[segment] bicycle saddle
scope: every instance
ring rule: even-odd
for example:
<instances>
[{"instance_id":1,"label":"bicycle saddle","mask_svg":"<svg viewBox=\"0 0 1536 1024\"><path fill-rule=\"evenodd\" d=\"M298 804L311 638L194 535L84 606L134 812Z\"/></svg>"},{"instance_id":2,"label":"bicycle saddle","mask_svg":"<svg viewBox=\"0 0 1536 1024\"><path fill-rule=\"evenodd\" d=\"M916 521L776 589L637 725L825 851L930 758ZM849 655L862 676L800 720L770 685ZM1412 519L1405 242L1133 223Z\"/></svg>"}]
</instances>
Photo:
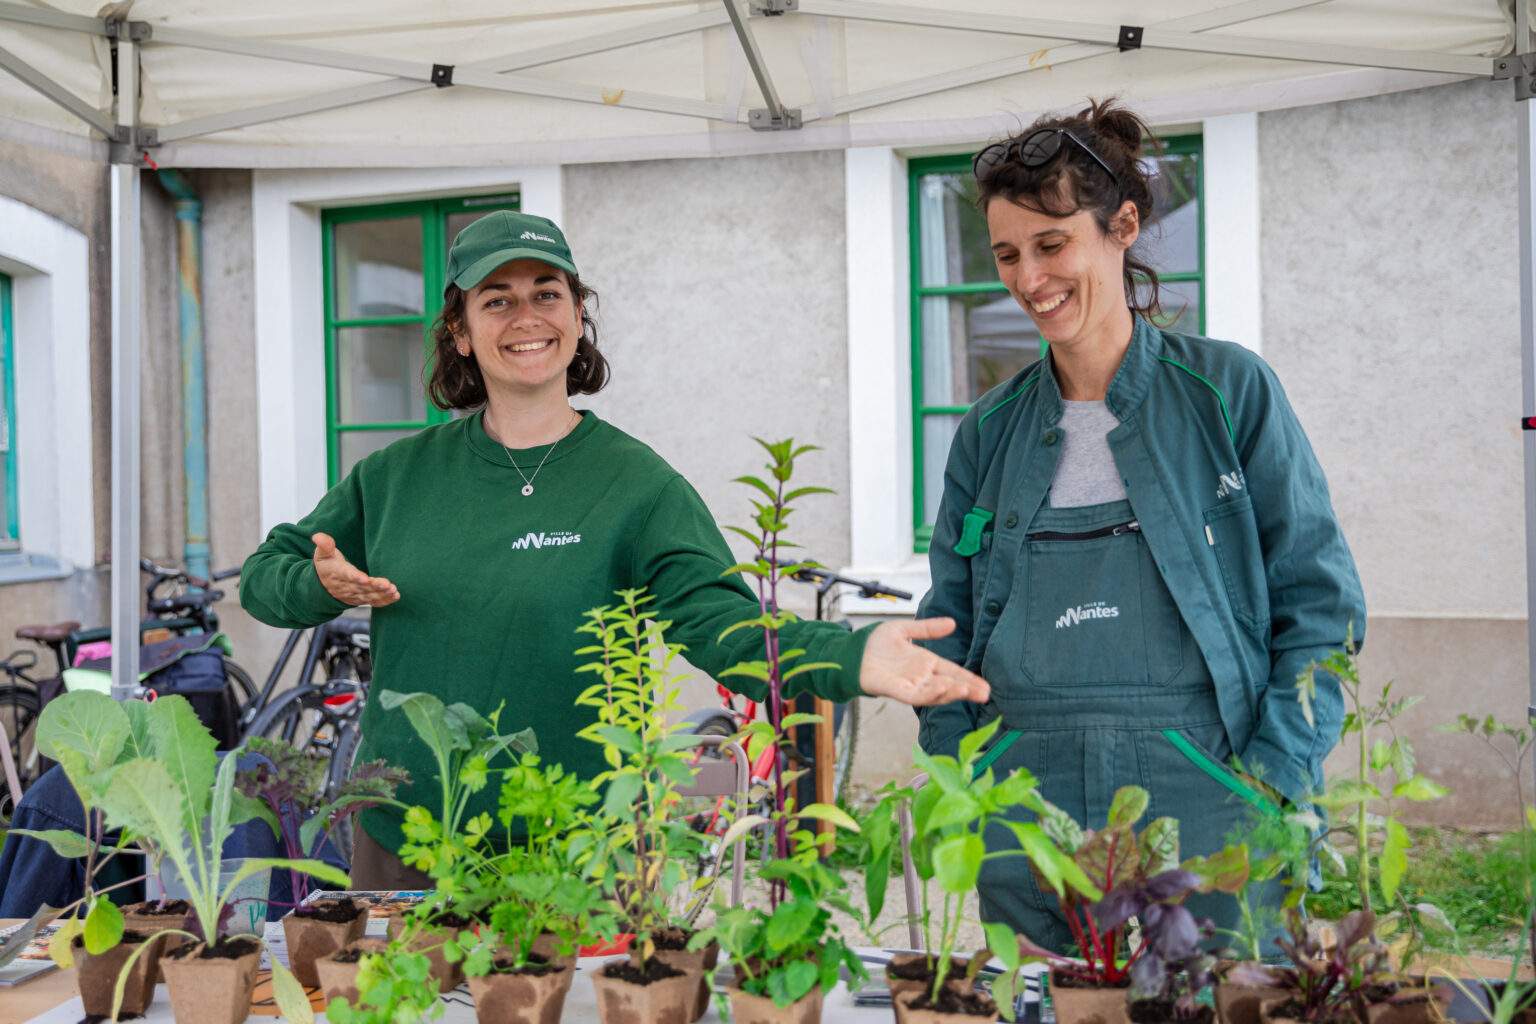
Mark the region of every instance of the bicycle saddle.
<instances>
[{"instance_id":1,"label":"bicycle saddle","mask_svg":"<svg viewBox=\"0 0 1536 1024\"><path fill-rule=\"evenodd\" d=\"M61 643L73 632L80 628L80 623L76 621L65 621L50 626L34 625L23 625L15 630L15 637L22 639L30 639L46 643Z\"/></svg>"}]
</instances>

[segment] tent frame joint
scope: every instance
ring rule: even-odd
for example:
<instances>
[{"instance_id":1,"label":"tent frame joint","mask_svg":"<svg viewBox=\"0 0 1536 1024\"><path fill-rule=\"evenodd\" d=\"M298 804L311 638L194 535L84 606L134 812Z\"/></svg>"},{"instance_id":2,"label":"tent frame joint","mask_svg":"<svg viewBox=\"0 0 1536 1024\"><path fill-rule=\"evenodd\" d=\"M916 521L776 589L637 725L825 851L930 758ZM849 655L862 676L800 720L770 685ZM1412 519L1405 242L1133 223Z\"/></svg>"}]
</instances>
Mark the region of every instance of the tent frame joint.
<instances>
[{"instance_id":1,"label":"tent frame joint","mask_svg":"<svg viewBox=\"0 0 1536 1024\"><path fill-rule=\"evenodd\" d=\"M775 131L798 130L802 128L802 111L797 108L781 109L781 116L775 116L774 112L767 108L754 108L749 111L748 124L754 131Z\"/></svg>"},{"instance_id":2,"label":"tent frame joint","mask_svg":"<svg viewBox=\"0 0 1536 1024\"><path fill-rule=\"evenodd\" d=\"M1511 79L1515 82L1516 101L1529 100L1536 96L1536 53L1522 53L1494 59L1493 64L1492 79L1497 80Z\"/></svg>"},{"instance_id":3,"label":"tent frame joint","mask_svg":"<svg viewBox=\"0 0 1536 1024\"><path fill-rule=\"evenodd\" d=\"M150 22L142 21L131 21L115 18L109 18L104 20L106 36L115 41L142 42L149 40L153 37L153 27Z\"/></svg>"},{"instance_id":4,"label":"tent frame joint","mask_svg":"<svg viewBox=\"0 0 1536 1024\"><path fill-rule=\"evenodd\" d=\"M432 84L439 88L445 88L453 85L454 65L434 64L432 68L430 79Z\"/></svg>"},{"instance_id":5,"label":"tent frame joint","mask_svg":"<svg viewBox=\"0 0 1536 1024\"><path fill-rule=\"evenodd\" d=\"M749 5L751 14L755 16L774 17L789 13L797 12L799 8L799 0L750 0Z\"/></svg>"},{"instance_id":6,"label":"tent frame joint","mask_svg":"<svg viewBox=\"0 0 1536 1024\"><path fill-rule=\"evenodd\" d=\"M1124 52L1141 49L1143 40L1144 26L1121 25L1119 29L1117 43L1119 51Z\"/></svg>"},{"instance_id":7,"label":"tent frame joint","mask_svg":"<svg viewBox=\"0 0 1536 1024\"><path fill-rule=\"evenodd\" d=\"M115 136L109 143L109 163L156 169L157 166L150 157L148 151L159 146L158 133L154 128L141 128L125 125L117 125L115 132Z\"/></svg>"}]
</instances>

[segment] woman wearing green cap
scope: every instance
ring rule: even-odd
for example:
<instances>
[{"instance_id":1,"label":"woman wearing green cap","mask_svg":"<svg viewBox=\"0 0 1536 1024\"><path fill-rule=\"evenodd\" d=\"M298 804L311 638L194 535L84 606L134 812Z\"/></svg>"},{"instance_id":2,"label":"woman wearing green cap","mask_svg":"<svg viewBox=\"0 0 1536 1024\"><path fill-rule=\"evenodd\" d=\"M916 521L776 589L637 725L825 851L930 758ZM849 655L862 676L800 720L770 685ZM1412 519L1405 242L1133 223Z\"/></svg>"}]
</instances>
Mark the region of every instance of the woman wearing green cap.
<instances>
[{"instance_id":1,"label":"woman wearing green cap","mask_svg":"<svg viewBox=\"0 0 1536 1024\"><path fill-rule=\"evenodd\" d=\"M726 626L755 614L756 600L740 579L720 575L734 560L707 508L690 485L647 446L570 403L572 395L597 393L607 382L609 367L595 345L594 294L580 279L564 236L553 221L499 210L463 229L450 249L443 309L435 326L428 394L441 408L477 411L402 439L362 460L300 523L278 525L243 567L241 603L257 620L288 629L320 623L355 605L371 605L375 690L423 690L488 711L504 701L503 728L534 727L543 759L590 777L603 769L594 746L574 736L587 719L572 704L578 690L575 630L587 609L611 602L614 590L644 586L655 598L655 618L673 622L668 639L687 646L690 660L711 673L761 654L761 640L742 630L720 642ZM821 696L844 702L862 693L920 705L987 698L985 681L911 642L941 636L954 626L942 620L885 624L854 633L823 623L798 623L787 643L807 651L803 659L843 666L797 678ZM431 760L402 717L370 701L363 713L361 759L381 757L412 770L414 785L400 797L405 803L429 803L436 786ZM402 842L399 814L378 808L363 814L353 865L353 882L364 889L421 885L394 854ZM469 813L494 809L494 788L486 789Z\"/></svg>"}]
</instances>

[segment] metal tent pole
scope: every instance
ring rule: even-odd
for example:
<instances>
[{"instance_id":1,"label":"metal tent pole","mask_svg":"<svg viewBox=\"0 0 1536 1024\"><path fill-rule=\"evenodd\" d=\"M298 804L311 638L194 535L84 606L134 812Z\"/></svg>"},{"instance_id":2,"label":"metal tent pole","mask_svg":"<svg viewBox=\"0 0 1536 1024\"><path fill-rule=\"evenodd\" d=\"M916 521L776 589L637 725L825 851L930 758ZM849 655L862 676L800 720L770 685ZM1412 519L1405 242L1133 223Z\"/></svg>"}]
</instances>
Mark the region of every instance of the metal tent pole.
<instances>
[{"instance_id":1,"label":"metal tent pole","mask_svg":"<svg viewBox=\"0 0 1536 1024\"><path fill-rule=\"evenodd\" d=\"M111 623L113 646L111 693L116 700L128 699L137 689L139 656L140 402L140 171L131 161L136 155L129 146L120 151L110 169L111 215L112 338L111 499ZM117 66L119 122L128 128L130 141L136 128L138 48L134 42L119 41Z\"/></svg>"}]
</instances>

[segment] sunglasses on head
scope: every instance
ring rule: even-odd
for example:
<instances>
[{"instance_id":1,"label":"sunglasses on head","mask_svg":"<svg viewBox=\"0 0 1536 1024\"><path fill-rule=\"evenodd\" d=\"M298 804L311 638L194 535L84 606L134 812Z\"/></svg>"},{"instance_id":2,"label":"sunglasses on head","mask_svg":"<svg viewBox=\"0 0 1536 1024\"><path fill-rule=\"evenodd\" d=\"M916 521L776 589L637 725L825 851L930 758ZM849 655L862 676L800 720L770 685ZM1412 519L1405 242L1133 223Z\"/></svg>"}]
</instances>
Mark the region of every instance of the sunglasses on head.
<instances>
[{"instance_id":1,"label":"sunglasses on head","mask_svg":"<svg viewBox=\"0 0 1536 1024\"><path fill-rule=\"evenodd\" d=\"M1108 164L1096 151L1067 128L1056 127L1040 129L1021 139L989 145L980 151L973 160L973 172L977 177L1011 158L1015 158L1027 169L1039 168L1053 160L1062 151L1063 137L1068 138L1087 154L1118 184L1118 178Z\"/></svg>"}]
</instances>

